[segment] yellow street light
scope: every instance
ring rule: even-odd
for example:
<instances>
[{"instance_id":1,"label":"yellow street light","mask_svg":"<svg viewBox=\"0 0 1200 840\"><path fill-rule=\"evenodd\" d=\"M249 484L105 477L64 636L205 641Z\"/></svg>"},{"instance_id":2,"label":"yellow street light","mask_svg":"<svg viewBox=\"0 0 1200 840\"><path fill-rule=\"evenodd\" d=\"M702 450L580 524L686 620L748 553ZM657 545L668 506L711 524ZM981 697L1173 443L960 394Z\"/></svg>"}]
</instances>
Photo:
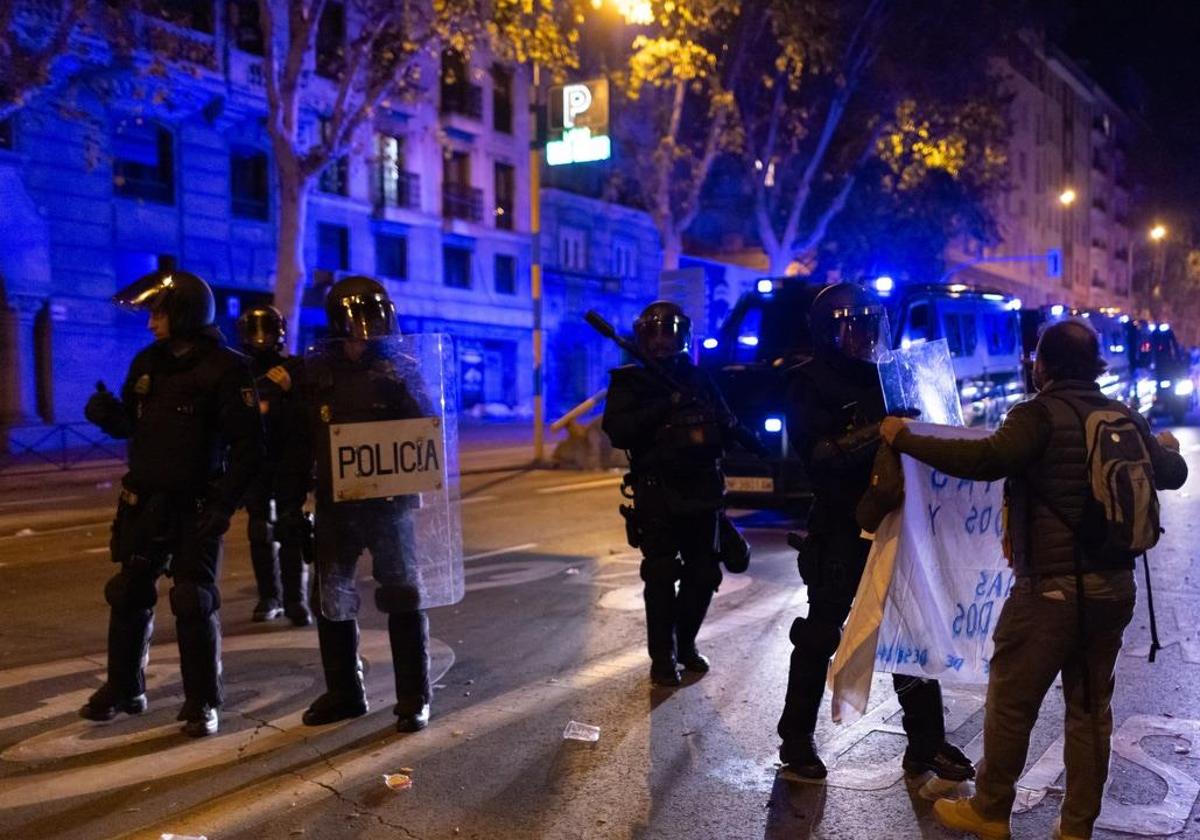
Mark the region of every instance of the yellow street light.
<instances>
[{"instance_id":1,"label":"yellow street light","mask_svg":"<svg viewBox=\"0 0 1200 840\"><path fill-rule=\"evenodd\" d=\"M1149 231L1149 238L1156 242L1163 240L1167 234L1167 229L1163 224L1159 223L1154 225Z\"/></svg>"},{"instance_id":2,"label":"yellow street light","mask_svg":"<svg viewBox=\"0 0 1200 840\"><path fill-rule=\"evenodd\" d=\"M1073 189L1068 187L1061 192L1058 198L1059 202L1065 207L1068 207L1074 203L1077 197L1076 193Z\"/></svg>"},{"instance_id":3,"label":"yellow street light","mask_svg":"<svg viewBox=\"0 0 1200 840\"><path fill-rule=\"evenodd\" d=\"M608 4L616 10L627 24L634 25L648 25L654 22L654 13L650 0L607 0ZM598 10L605 4L605 0L591 0L592 8Z\"/></svg>"}]
</instances>

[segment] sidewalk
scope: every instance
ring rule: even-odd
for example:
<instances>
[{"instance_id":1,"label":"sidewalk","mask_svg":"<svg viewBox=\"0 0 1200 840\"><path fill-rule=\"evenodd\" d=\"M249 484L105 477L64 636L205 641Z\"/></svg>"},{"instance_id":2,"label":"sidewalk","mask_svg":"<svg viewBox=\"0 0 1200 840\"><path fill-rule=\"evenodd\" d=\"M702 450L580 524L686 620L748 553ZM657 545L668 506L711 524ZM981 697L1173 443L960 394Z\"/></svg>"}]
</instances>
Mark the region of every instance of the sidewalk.
<instances>
[{"instance_id":1,"label":"sidewalk","mask_svg":"<svg viewBox=\"0 0 1200 840\"><path fill-rule=\"evenodd\" d=\"M512 421L485 421L459 418L459 461L462 474L524 469L533 466L533 426L528 420ZM119 480L125 469L124 461L115 460L96 460L68 469L18 467L9 472L0 472L0 494L15 493L23 490L91 486ZM547 425L545 441L545 457L548 462L556 444L566 433L552 433Z\"/></svg>"}]
</instances>

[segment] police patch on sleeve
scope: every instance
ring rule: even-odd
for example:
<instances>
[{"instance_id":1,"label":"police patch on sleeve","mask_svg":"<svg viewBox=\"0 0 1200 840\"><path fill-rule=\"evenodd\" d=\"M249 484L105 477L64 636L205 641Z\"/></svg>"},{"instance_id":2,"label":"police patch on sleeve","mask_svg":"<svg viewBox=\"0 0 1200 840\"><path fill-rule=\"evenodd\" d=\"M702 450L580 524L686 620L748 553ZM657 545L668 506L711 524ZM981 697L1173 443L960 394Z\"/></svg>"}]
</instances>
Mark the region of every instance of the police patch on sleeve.
<instances>
[{"instance_id":1,"label":"police patch on sleeve","mask_svg":"<svg viewBox=\"0 0 1200 840\"><path fill-rule=\"evenodd\" d=\"M320 408L319 413L321 420L326 423L329 423L331 419L331 411L329 405L322 405Z\"/></svg>"},{"instance_id":2,"label":"police patch on sleeve","mask_svg":"<svg viewBox=\"0 0 1200 840\"><path fill-rule=\"evenodd\" d=\"M253 388L241 388L241 394L244 402L248 408L258 409L258 403L257 396Z\"/></svg>"}]
</instances>

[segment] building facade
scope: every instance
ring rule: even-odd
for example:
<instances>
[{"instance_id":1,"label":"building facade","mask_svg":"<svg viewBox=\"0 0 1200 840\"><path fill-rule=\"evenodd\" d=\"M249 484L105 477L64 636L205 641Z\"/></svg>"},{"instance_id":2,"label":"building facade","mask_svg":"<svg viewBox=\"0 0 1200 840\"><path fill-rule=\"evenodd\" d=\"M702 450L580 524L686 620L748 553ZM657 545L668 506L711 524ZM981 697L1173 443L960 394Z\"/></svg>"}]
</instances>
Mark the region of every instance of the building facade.
<instances>
[{"instance_id":1,"label":"building facade","mask_svg":"<svg viewBox=\"0 0 1200 840\"><path fill-rule=\"evenodd\" d=\"M1062 304L1079 307L1113 307L1132 312L1134 305L1131 286L1131 205L1133 198L1126 165L1135 125L1098 85L1059 51L1030 37L1018 46L996 67L1013 98L1010 108L1012 135L1009 145L1010 189L993 203L1002 241L994 247L983 248L974 243L957 243L946 257L957 282L994 287L1020 297L1027 305Z\"/></svg>"}]
</instances>

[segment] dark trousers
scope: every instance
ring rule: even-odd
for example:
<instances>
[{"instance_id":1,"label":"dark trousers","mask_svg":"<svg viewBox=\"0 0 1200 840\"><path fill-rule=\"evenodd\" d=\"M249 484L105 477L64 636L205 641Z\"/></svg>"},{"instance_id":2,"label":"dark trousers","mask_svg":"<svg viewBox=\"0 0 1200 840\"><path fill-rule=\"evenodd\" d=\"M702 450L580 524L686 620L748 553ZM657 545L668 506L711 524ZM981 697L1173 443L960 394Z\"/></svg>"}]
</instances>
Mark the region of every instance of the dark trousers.
<instances>
[{"instance_id":1,"label":"dark trousers","mask_svg":"<svg viewBox=\"0 0 1200 840\"><path fill-rule=\"evenodd\" d=\"M984 753L971 805L986 819L1008 821L1015 797L1015 786L1025 767L1031 733L1044 698L1057 675L1061 674L1066 707L1064 760L1066 779L1061 825L1062 833L1089 838L1100 811L1109 765L1115 666L1125 628L1131 620L1137 596L1132 571L1084 575L1086 632L1080 634L1075 577L1018 578L998 620L993 639L995 647L990 666L984 729ZM1091 712L1085 708L1085 679L1090 688Z\"/></svg>"},{"instance_id":2,"label":"dark trousers","mask_svg":"<svg viewBox=\"0 0 1200 840\"><path fill-rule=\"evenodd\" d=\"M145 671L153 625L158 578L165 573L173 579L169 600L175 617L185 701L191 706L208 705L216 707L222 703L218 577L222 551L220 537L199 540L195 535L197 512L195 499L157 497L132 504L122 501L114 521L111 547L114 561L121 563L120 571L106 583L105 596L111 607L108 640L108 685L118 696L133 696L145 692Z\"/></svg>"},{"instance_id":3,"label":"dark trousers","mask_svg":"<svg viewBox=\"0 0 1200 840\"><path fill-rule=\"evenodd\" d=\"M776 730L784 741L810 737L814 733L826 682L829 662L840 642L842 628L850 610L872 544L848 530L840 533L809 536L798 560L802 575L808 586L808 617L795 619L790 635L793 645L784 708ZM944 716L940 686L936 681L894 674L893 683L903 710L902 722L912 750L924 755L938 748L944 740Z\"/></svg>"},{"instance_id":4,"label":"dark trousers","mask_svg":"<svg viewBox=\"0 0 1200 840\"><path fill-rule=\"evenodd\" d=\"M643 515L639 521L642 554L641 575L644 584L648 650L653 662L665 666L675 663L677 653L688 654L695 652L695 641L712 599L722 579L718 556L714 549L718 519L715 511L704 513Z\"/></svg>"},{"instance_id":5,"label":"dark trousers","mask_svg":"<svg viewBox=\"0 0 1200 840\"><path fill-rule=\"evenodd\" d=\"M421 589L411 512L401 506L384 503L343 508L318 506L316 544L318 627L322 658L330 691L345 691L342 675L354 672L357 667L357 617L361 603L356 584L357 562L364 550L371 552L373 576L379 585L375 595L376 606L388 616L388 628L396 686L398 715L413 714L431 699L428 620L421 608Z\"/></svg>"},{"instance_id":6,"label":"dark trousers","mask_svg":"<svg viewBox=\"0 0 1200 840\"><path fill-rule=\"evenodd\" d=\"M303 554L303 498L288 500L266 496L255 496L247 499L246 506L248 517L247 533L259 600L290 605L307 602L307 572Z\"/></svg>"}]
</instances>

